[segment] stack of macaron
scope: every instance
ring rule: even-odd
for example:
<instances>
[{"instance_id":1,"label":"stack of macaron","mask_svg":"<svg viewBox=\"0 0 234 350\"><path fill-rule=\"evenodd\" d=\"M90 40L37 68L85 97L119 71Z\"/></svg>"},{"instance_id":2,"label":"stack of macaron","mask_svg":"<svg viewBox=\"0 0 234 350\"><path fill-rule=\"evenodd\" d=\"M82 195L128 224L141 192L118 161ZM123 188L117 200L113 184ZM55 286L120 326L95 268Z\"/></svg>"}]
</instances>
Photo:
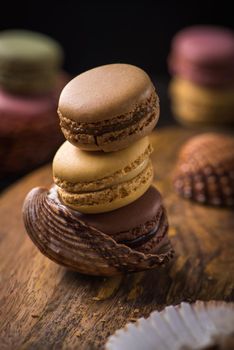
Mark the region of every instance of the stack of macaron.
<instances>
[{"instance_id":1,"label":"stack of macaron","mask_svg":"<svg viewBox=\"0 0 234 350\"><path fill-rule=\"evenodd\" d=\"M63 138L57 124L57 100L62 89L68 80L64 73L61 72L61 67L63 60L63 50L57 42L43 34L22 30L8 30L0 32L0 147L1 177L20 173L33 168L47 161L53 156L54 152L61 143Z\"/></svg>"},{"instance_id":2,"label":"stack of macaron","mask_svg":"<svg viewBox=\"0 0 234 350\"><path fill-rule=\"evenodd\" d=\"M82 224L82 228L76 228L75 238L84 244L83 236L84 228L87 235L95 231L95 237L91 235L92 245L96 255L100 254L100 248L93 243L98 235L103 235L102 254L103 266L115 256L115 274L124 271L135 271L165 263L174 255L167 235L168 225L167 218L160 193L152 185L154 172L150 156L153 150L147 135L154 129L159 117L159 100L149 76L140 68L126 64L111 64L92 69L79 75L66 85L60 96L58 110L61 128L67 140L58 150L53 161L53 175L55 184L48 193L46 201L42 189L33 190L26 199L24 209L25 224L29 234L41 251L54 260L78 271L93 274L104 274L97 265L93 267L91 259L85 269L78 262L80 253L77 249L72 263L50 248L41 243L34 221L44 222L43 213L39 212L38 203L49 208L46 212L53 211L54 221L56 213L60 212L60 219L56 219L56 227L61 227L61 216L66 224L59 231L63 237L71 234L73 228ZM122 254L116 253L120 247L126 251ZM64 244L59 243L59 251L65 254L62 248ZM134 266L130 261L129 255L134 256ZM90 239L90 235L85 238L85 245ZM34 214L30 216L32 209Z\"/></svg>"},{"instance_id":3,"label":"stack of macaron","mask_svg":"<svg viewBox=\"0 0 234 350\"><path fill-rule=\"evenodd\" d=\"M170 87L170 95L172 103L172 109L175 116L181 123L189 125L211 125L229 124L234 123L234 33L230 29L208 26L193 26L185 29L179 32L174 38L172 42L171 52L169 56L169 69L173 77Z\"/></svg>"}]
</instances>

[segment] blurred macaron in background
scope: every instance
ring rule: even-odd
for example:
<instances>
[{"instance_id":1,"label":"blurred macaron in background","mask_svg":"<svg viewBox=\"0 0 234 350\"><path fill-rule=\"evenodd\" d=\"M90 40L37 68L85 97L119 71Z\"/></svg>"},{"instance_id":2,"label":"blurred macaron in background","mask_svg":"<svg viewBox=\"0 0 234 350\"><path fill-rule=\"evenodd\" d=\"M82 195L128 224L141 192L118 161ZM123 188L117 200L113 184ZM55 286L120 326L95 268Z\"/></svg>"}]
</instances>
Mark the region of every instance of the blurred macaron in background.
<instances>
[{"instance_id":1,"label":"blurred macaron in background","mask_svg":"<svg viewBox=\"0 0 234 350\"><path fill-rule=\"evenodd\" d=\"M66 3L57 1L44 2L20 2L14 4L14 12L10 1L3 5L5 10L1 12L0 31L0 150L1 172L0 189L4 188L23 175L51 160L64 139L60 129L57 111L60 92L71 78L95 67L115 63L125 63L137 66L146 71L155 85L160 99L160 118L158 128L176 125L177 121L192 125L227 125L233 117L233 70L232 54L227 53L233 45L233 21L231 7L222 3L222 7L212 3L212 12L209 3L202 2L202 11L197 2L191 2L188 7L183 4L164 1L157 4L149 1L146 7L145 2L94 2L88 0L84 2L71 1ZM219 42L224 42L223 36L228 37L224 43L219 45L206 60L198 58L199 52L204 45L196 44L209 28L209 36L213 36L214 30L219 32ZM193 59L187 57L189 48L179 49L176 38L187 31L193 47L192 55ZM173 111L177 110L186 117L173 118L168 93L168 85L170 78L167 62L168 54L170 58L170 71L174 77L171 86ZM215 58L226 62L220 66L219 72L209 63ZM196 43L190 38L196 34ZM186 75L182 74L181 67L186 71ZM174 54L176 45L176 60Z\"/></svg>"},{"instance_id":2,"label":"blurred macaron in background","mask_svg":"<svg viewBox=\"0 0 234 350\"><path fill-rule=\"evenodd\" d=\"M63 50L60 44L48 36L40 33L24 30L16 29L0 31L0 144L0 160L2 170L0 176L1 178L18 175L33 169L49 160L53 155L58 146L62 143L63 137L58 125L57 106L58 97L62 89L68 80L68 76L62 71L62 67L64 56Z\"/></svg>"},{"instance_id":3,"label":"blurred macaron in background","mask_svg":"<svg viewBox=\"0 0 234 350\"><path fill-rule=\"evenodd\" d=\"M203 25L199 25L185 28L178 32L174 37L171 44L171 49L168 60L168 65L172 78L169 89L172 111L177 120L181 123L186 125L211 126L217 126L230 124L234 124L234 31L223 27Z\"/></svg>"}]
</instances>

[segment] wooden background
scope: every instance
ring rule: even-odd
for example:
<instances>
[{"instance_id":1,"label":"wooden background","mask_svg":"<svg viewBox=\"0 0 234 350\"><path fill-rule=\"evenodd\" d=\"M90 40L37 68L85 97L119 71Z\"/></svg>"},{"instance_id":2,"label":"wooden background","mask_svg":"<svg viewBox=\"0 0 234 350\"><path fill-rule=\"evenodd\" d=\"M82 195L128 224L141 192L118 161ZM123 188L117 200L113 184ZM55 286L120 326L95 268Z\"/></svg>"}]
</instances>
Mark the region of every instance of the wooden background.
<instances>
[{"instance_id":1,"label":"wooden background","mask_svg":"<svg viewBox=\"0 0 234 350\"><path fill-rule=\"evenodd\" d=\"M151 136L154 148L153 160L155 167L155 184L164 196L165 205L168 211L170 227L169 234L177 254L172 264L168 268L109 278L90 277L66 270L47 259L36 249L28 237L23 226L21 214L22 203L26 194L32 187L40 185L48 187L51 183L51 167L47 166L31 174L13 186L1 196L0 205L0 349L34 349L102 349L108 336L119 328L141 316L147 316L155 309L160 310L166 305L187 301L219 299L230 301L234 299L234 246L233 242L234 228L233 212L229 209L219 209L201 206L179 198L174 192L171 185L171 174L178 150L183 143L195 132L175 128L158 130Z\"/></svg>"}]
</instances>

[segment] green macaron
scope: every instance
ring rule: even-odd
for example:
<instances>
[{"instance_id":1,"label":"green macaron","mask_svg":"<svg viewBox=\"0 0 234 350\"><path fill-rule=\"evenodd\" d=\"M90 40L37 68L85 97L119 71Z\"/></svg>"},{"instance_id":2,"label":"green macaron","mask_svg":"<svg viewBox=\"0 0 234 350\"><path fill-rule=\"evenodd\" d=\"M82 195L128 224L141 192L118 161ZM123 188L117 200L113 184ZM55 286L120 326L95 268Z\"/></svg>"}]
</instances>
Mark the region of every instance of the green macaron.
<instances>
[{"instance_id":1,"label":"green macaron","mask_svg":"<svg viewBox=\"0 0 234 350\"><path fill-rule=\"evenodd\" d=\"M60 45L53 39L43 34L24 30L8 30L0 32L0 85L2 88L15 93L30 94L37 94L46 93L54 87L57 77L63 61L63 51Z\"/></svg>"}]
</instances>

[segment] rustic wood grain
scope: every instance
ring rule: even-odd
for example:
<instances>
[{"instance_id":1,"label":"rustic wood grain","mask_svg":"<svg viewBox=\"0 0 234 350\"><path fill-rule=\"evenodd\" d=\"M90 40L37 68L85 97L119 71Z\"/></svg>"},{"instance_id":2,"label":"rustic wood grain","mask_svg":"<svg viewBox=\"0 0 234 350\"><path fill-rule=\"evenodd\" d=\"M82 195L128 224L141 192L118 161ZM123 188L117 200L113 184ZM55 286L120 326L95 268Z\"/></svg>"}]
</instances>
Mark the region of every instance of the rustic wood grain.
<instances>
[{"instance_id":1,"label":"rustic wood grain","mask_svg":"<svg viewBox=\"0 0 234 350\"><path fill-rule=\"evenodd\" d=\"M229 209L219 209L201 206L179 198L174 192L171 185L171 174L178 150L183 142L195 132L172 128L158 131L151 136L154 148L153 160L155 167L155 183L163 195L169 216L170 229L169 234L177 254L176 258L169 268L109 278L90 277L69 271L46 258L36 249L28 237L22 224L21 209L23 200L27 192L36 185L48 186L52 182L50 165L31 174L13 186L1 196L0 203L0 349L21 349L101 349L109 335L129 321L133 321L140 316L148 316L152 310L161 309L166 305L186 301L218 299L227 300L234 300L234 248L233 239L234 231L233 212Z\"/></svg>"}]
</instances>

